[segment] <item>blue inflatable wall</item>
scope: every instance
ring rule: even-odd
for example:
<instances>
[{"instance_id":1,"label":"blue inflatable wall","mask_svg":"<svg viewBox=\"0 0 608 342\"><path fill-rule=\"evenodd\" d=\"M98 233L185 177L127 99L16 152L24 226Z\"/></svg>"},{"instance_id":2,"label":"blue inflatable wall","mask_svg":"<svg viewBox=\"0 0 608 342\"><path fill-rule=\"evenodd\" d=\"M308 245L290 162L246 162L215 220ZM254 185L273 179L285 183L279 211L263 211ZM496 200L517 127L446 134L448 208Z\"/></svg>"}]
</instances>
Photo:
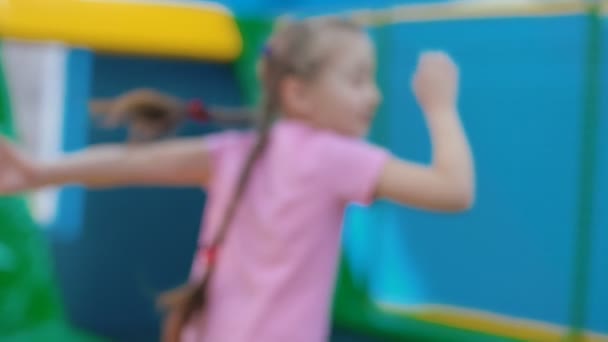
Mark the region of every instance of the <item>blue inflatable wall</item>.
<instances>
[{"instance_id":1,"label":"blue inflatable wall","mask_svg":"<svg viewBox=\"0 0 608 342\"><path fill-rule=\"evenodd\" d=\"M568 326L573 276L573 263L579 204L581 129L585 96L585 81L588 29L586 16L556 18L484 20L396 25L376 31L376 39L388 53L380 56L380 69L384 70L385 98L384 118L374 138L385 143L398 155L424 162L429 162L430 146L422 117L409 91L409 81L419 50L436 48L448 50L460 64L462 75L462 116L472 142L477 164L478 189L476 206L471 212L461 215L432 215L383 203L371 210L370 217L377 218L367 235L381 235L370 240L374 247L359 248L369 255L365 262L374 297L383 302L399 303L405 307L412 304L437 304L488 311L514 317ZM604 228L608 216L602 209L608 190L602 176L608 164L605 136L599 145L595 214L587 329L608 333L607 316L608 298L601 290L607 283L608 237ZM606 127L607 103L603 95L600 132ZM604 66L602 77L604 95L608 72ZM605 37L603 47L608 47Z\"/></svg>"}]
</instances>

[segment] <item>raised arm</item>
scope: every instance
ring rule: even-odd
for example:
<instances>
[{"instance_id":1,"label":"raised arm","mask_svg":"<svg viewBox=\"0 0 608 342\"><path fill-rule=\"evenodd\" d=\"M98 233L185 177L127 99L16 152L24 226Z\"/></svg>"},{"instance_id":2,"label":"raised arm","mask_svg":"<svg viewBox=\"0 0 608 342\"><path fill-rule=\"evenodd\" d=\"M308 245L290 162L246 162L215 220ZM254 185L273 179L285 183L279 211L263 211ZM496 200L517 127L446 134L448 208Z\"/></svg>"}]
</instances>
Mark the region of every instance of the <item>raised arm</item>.
<instances>
[{"instance_id":1,"label":"raised arm","mask_svg":"<svg viewBox=\"0 0 608 342\"><path fill-rule=\"evenodd\" d=\"M389 199L404 204L428 210L445 211L461 211L469 208L473 205L475 188L473 159L469 145L457 111L458 73L456 67L449 57L442 53L428 53L422 56L413 83L414 90L425 115L430 132L433 149L432 165L424 166L394 158L388 161L380 177L376 192L377 197Z\"/></svg>"},{"instance_id":2,"label":"raised arm","mask_svg":"<svg viewBox=\"0 0 608 342\"><path fill-rule=\"evenodd\" d=\"M197 138L145 144L141 145L102 145L69 155L49 163L43 163L32 160L21 154L17 149L4 139L0 140L0 194L9 194L49 186L69 184L78 184L90 187L109 187L127 185L187 185L198 186L207 184L210 174L210 158L203 139Z\"/></svg>"}]
</instances>

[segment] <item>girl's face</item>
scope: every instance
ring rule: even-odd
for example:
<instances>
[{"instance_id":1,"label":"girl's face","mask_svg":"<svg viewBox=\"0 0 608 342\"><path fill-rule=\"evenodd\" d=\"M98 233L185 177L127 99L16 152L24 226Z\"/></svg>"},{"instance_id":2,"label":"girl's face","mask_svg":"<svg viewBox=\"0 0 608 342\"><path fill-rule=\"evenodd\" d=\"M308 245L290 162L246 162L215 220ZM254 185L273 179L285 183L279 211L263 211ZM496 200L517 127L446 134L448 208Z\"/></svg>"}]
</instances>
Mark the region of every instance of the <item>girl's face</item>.
<instances>
[{"instance_id":1,"label":"girl's face","mask_svg":"<svg viewBox=\"0 0 608 342\"><path fill-rule=\"evenodd\" d=\"M296 91L290 96L288 91L285 97L294 99L293 115L307 120L324 129L330 129L344 135L359 137L365 136L368 132L376 109L380 101L380 95L375 80L375 58L373 46L369 38L363 34L348 33L340 35L340 41L334 46L329 48L332 52L316 78L309 82L303 82L298 86L293 87Z\"/></svg>"}]
</instances>

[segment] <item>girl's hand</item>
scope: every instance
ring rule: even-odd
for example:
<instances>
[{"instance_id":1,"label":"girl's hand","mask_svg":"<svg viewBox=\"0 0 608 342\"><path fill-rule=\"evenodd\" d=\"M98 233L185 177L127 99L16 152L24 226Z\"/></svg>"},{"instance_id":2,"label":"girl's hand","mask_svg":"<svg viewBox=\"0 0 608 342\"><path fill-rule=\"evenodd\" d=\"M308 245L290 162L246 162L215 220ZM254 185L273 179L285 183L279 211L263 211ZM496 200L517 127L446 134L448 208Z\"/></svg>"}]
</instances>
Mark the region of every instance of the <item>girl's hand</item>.
<instances>
[{"instance_id":1,"label":"girl's hand","mask_svg":"<svg viewBox=\"0 0 608 342\"><path fill-rule=\"evenodd\" d=\"M432 115L443 112L454 112L457 104L459 76L457 67L452 59L446 54L442 52L426 52L421 55L412 83L413 89L419 103L426 115Z\"/></svg>"},{"instance_id":2,"label":"girl's hand","mask_svg":"<svg viewBox=\"0 0 608 342\"><path fill-rule=\"evenodd\" d=\"M39 166L34 162L26 157L21 153L9 142L0 136L0 195L5 195L12 194L32 189L36 186L37 180L40 173Z\"/></svg>"},{"instance_id":3,"label":"girl's hand","mask_svg":"<svg viewBox=\"0 0 608 342\"><path fill-rule=\"evenodd\" d=\"M89 107L91 114L103 117L103 123L108 127L115 127L126 123L129 127L131 141L150 141L171 134L184 119L186 114L184 104L178 99L150 89L137 89L126 93L113 100L97 100L91 101Z\"/></svg>"}]
</instances>

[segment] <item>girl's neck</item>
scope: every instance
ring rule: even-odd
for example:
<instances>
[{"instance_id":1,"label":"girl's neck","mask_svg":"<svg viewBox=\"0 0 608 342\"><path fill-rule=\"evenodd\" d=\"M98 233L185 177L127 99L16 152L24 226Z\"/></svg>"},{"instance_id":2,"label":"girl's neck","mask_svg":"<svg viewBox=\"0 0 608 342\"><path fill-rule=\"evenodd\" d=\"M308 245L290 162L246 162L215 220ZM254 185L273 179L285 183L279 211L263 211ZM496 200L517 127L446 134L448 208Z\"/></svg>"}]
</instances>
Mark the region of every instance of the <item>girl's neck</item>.
<instances>
[{"instance_id":1,"label":"girl's neck","mask_svg":"<svg viewBox=\"0 0 608 342\"><path fill-rule=\"evenodd\" d=\"M283 122L289 124L293 124L302 126L306 126L318 130L327 130L329 129L315 121L305 117L293 115L283 114L279 116L279 122Z\"/></svg>"}]
</instances>

